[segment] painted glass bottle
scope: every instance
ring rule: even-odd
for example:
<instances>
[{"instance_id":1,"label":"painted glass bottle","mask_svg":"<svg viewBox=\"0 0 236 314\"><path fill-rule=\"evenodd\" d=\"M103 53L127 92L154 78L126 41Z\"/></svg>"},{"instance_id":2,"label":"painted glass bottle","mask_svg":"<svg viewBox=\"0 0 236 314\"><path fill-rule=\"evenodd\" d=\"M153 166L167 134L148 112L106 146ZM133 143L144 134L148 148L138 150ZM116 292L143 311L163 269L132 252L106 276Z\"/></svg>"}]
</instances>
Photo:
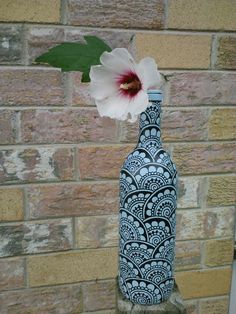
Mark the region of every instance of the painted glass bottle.
<instances>
[{"instance_id":1,"label":"painted glass bottle","mask_svg":"<svg viewBox=\"0 0 236 314\"><path fill-rule=\"evenodd\" d=\"M120 202L119 225L119 265L118 278L120 290L125 297L134 303L139 304L151 305L160 303L168 299L172 291L174 284L173 269L175 246L176 207L177 199L176 189L177 179L177 173L176 168L169 155L162 147L160 124L160 118L162 98L162 91L153 90L148 92L149 98L149 107L140 116L140 128L139 139L136 148L127 157L123 164L120 174Z\"/></svg>"}]
</instances>

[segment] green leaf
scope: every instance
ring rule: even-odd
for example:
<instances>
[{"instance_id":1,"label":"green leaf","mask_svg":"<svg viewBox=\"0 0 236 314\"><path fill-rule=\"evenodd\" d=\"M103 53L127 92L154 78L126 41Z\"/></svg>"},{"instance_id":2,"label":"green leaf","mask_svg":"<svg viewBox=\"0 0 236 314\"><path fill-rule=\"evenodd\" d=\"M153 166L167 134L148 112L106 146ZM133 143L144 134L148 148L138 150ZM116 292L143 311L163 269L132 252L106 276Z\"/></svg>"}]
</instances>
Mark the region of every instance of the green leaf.
<instances>
[{"instance_id":1,"label":"green leaf","mask_svg":"<svg viewBox=\"0 0 236 314\"><path fill-rule=\"evenodd\" d=\"M89 71L88 69L88 71L84 71L82 75L81 82L90 82Z\"/></svg>"},{"instance_id":2,"label":"green leaf","mask_svg":"<svg viewBox=\"0 0 236 314\"><path fill-rule=\"evenodd\" d=\"M41 64L48 64L54 67L62 68L62 71L78 71L83 72L82 77L82 82L89 82L90 80L89 76L90 66L100 64L100 55L105 51L111 52L111 48L102 40L95 36L84 36L87 44L81 43L63 43L50 49L49 51L36 58L35 62Z\"/></svg>"}]
</instances>

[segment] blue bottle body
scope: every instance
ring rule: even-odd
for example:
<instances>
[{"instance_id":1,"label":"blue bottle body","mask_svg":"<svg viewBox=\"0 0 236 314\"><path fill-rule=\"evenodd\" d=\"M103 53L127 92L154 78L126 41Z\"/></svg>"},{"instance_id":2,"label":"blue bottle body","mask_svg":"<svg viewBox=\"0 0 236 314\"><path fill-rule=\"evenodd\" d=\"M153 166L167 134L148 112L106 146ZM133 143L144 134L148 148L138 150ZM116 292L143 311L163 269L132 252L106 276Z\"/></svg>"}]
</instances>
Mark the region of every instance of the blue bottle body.
<instances>
[{"instance_id":1,"label":"blue bottle body","mask_svg":"<svg viewBox=\"0 0 236 314\"><path fill-rule=\"evenodd\" d=\"M140 131L138 143L134 151L129 154L123 164L120 174L120 202L119 225L119 268L118 277L120 290L125 297L136 304L151 305L160 303L168 299L174 286L173 269L175 246L175 235L176 215L177 197L176 193L177 175L176 168L169 155L162 147L161 139L160 118L162 95L160 91L154 91L149 94L149 99L150 105L140 116Z\"/></svg>"}]
</instances>

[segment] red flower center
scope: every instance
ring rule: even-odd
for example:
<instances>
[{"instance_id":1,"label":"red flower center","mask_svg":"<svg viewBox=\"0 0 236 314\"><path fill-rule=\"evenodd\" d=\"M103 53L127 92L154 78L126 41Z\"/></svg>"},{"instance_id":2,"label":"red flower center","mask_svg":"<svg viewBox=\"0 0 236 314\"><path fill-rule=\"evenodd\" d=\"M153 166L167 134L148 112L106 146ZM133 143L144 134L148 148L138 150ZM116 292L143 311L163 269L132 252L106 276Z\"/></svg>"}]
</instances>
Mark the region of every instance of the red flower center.
<instances>
[{"instance_id":1,"label":"red flower center","mask_svg":"<svg viewBox=\"0 0 236 314\"><path fill-rule=\"evenodd\" d=\"M122 95L127 96L132 98L133 97L142 89L142 84L138 77L135 73L130 71L121 76L118 80L119 91L120 91Z\"/></svg>"}]
</instances>

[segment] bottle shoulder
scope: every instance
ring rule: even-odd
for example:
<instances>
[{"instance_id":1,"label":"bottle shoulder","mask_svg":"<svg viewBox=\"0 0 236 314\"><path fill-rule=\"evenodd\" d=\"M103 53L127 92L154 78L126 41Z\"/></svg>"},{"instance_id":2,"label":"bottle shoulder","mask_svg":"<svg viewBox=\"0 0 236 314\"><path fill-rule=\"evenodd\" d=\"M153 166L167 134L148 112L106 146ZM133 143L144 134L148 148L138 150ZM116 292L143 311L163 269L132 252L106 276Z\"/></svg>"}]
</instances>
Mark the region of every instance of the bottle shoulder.
<instances>
[{"instance_id":1,"label":"bottle shoulder","mask_svg":"<svg viewBox=\"0 0 236 314\"><path fill-rule=\"evenodd\" d=\"M145 167L153 167L150 169L159 168L167 169L170 173L173 176L176 172L176 167L174 163L171 158L170 154L165 150L161 147L154 153L149 150L142 147L136 147L126 158L123 164L123 165L122 169L126 170L132 173L134 173L139 169Z\"/></svg>"}]
</instances>

